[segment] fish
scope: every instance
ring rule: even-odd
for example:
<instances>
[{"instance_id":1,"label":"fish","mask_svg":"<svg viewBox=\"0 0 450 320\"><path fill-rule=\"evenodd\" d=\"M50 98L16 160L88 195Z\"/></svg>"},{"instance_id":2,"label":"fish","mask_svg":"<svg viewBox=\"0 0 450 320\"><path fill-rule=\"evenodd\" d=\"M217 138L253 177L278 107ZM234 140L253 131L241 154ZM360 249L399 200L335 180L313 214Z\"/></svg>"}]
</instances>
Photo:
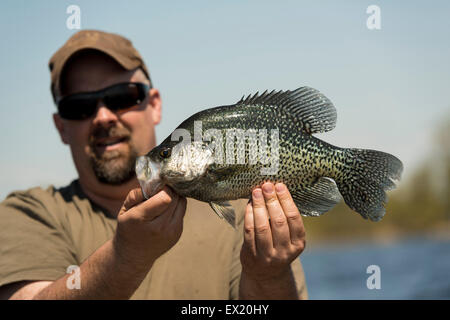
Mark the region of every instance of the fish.
<instances>
[{"instance_id":1,"label":"fish","mask_svg":"<svg viewBox=\"0 0 450 320\"><path fill-rule=\"evenodd\" d=\"M358 213L365 219L380 221L386 213L387 191L394 189L401 177L404 165L397 157L381 151L366 149L337 147L314 136L319 133L331 131L336 126L337 112L332 102L324 95L314 88L303 86L293 90L275 90L243 96L237 103L206 109L194 114L181 123L163 142L136 160L136 175L145 199L150 197L167 185L180 195L209 203L214 212L231 225L235 226L235 212L229 201L243 198L251 199L252 190L268 181L275 183L281 182L286 185L298 209L303 216L319 216L330 210L343 199L349 208Z\"/></svg>"}]
</instances>

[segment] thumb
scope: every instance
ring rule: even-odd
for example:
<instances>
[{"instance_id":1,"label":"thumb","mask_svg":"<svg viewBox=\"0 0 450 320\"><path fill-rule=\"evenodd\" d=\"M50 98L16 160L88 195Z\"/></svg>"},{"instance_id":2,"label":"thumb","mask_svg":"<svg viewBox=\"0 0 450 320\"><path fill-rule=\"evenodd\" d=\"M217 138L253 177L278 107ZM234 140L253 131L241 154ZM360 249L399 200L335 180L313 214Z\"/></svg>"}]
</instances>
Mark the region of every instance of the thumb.
<instances>
[{"instance_id":1,"label":"thumb","mask_svg":"<svg viewBox=\"0 0 450 320\"><path fill-rule=\"evenodd\" d=\"M127 196L125 200L119 213L119 215L122 214L138 204L146 200L143 195L141 188L135 188L130 191Z\"/></svg>"}]
</instances>

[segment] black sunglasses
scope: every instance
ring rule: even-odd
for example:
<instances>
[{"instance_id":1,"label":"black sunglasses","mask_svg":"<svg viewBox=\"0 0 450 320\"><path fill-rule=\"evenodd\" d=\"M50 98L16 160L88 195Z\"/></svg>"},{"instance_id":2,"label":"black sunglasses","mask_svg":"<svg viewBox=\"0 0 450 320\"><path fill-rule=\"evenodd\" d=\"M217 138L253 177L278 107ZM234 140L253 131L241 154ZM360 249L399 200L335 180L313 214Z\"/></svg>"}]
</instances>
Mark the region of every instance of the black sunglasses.
<instances>
[{"instance_id":1,"label":"black sunglasses","mask_svg":"<svg viewBox=\"0 0 450 320\"><path fill-rule=\"evenodd\" d=\"M57 102L58 112L62 118L70 120L83 120L88 118L95 114L99 100L102 100L106 106L113 111L119 111L128 109L141 103L146 98L150 88L149 85L142 83L133 83L120 83L103 89L98 91L92 92L77 93L64 97Z\"/></svg>"}]
</instances>

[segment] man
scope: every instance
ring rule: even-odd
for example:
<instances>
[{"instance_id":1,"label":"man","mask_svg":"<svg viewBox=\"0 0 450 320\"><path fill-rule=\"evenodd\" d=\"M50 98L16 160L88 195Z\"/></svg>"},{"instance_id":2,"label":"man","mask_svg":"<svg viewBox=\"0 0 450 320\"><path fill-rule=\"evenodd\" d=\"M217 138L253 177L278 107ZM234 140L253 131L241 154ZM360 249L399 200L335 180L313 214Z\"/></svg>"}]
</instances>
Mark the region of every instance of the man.
<instances>
[{"instance_id":1,"label":"man","mask_svg":"<svg viewBox=\"0 0 450 320\"><path fill-rule=\"evenodd\" d=\"M285 185L267 183L253 191L251 203L236 200L237 226L235 231L216 216L207 204L180 197L167 187L149 199L144 200L134 172L135 158L150 151L156 144L154 128L161 120L161 100L158 90L152 87L148 70L139 54L128 40L115 34L87 30L76 33L50 59L52 93L59 110L53 117L62 141L69 146L79 177L65 188L35 188L10 194L0 206L0 294L3 298L22 299L294 299L307 297L303 272L298 257L305 245L305 233L301 217ZM67 270L76 270L71 275Z\"/></svg>"}]
</instances>

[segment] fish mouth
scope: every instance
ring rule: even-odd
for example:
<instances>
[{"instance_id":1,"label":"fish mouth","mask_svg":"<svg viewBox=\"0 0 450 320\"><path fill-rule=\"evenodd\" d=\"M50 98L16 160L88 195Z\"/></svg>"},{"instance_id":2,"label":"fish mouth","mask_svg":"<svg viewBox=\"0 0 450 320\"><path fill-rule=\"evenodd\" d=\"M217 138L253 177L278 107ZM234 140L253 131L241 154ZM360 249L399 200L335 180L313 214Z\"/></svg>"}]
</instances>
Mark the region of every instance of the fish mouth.
<instances>
[{"instance_id":1,"label":"fish mouth","mask_svg":"<svg viewBox=\"0 0 450 320\"><path fill-rule=\"evenodd\" d=\"M164 184L160 176L160 169L161 167L159 163L150 160L150 158L146 156L139 156L136 160L136 172L137 178L141 187L142 192L145 198L148 199L162 189Z\"/></svg>"}]
</instances>

